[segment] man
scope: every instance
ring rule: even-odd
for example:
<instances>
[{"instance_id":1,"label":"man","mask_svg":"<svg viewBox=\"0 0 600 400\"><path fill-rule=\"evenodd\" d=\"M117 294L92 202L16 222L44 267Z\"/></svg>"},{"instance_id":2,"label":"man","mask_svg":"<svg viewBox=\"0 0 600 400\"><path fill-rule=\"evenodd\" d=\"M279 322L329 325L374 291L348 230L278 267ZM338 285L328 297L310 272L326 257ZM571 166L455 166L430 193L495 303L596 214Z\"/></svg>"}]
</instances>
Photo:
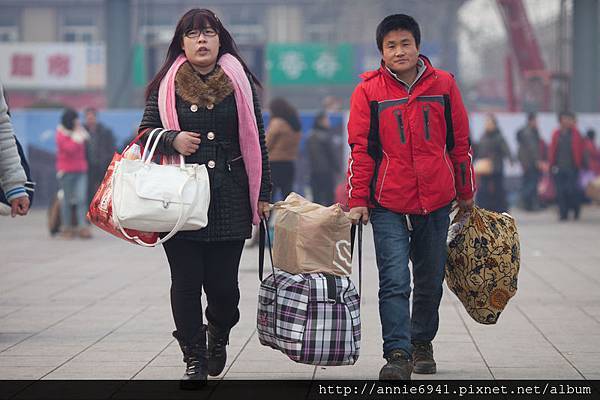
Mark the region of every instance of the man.
<instances>
[{"instance_id":1,"label":"man","mask_svg":"<svg viewBox=\"0 0 600 400\"><path fill-rule=\"evenodd\" d=\"M517 133L517 138L519 145L518 156L523 170L522 201L524 209L528 211L533 211L539 209L539 202L537 194L537 188L541 175L541 166L543 161L543 156L542 152L544 147L539 134L537 122L537 117L535 113L529 113L527 119L527 125L520 129Z\"/></svg>"},{"instance_id":2,"label":"man","mask_svg":"<svg viewBox=\"0 0 600 400\"><path fill-rule=\"evenodd\" d=\"M575 116L572 112L564 111L559 114L559 128L554 131L549 151L549 162L551 170L555 180L557 200L559 207L559 220L564 221L568 219L569 211L573 210L574 219L579 219L580 215L581 199L582 195L578 186L578 178L580 169L583 167L583 143L581 135L577 129Z\"/></svg>"},{"instance_id":3,"label":"man","mask_svg":"<svg viewBox=\"0 0 600 400\"><path fill-rule=\"evenodd\" d=\"M348 198L354 223L372 221L379 276L379 306L383 337L383 354L387 362L380 371L379 379L409 380L412 372L431 374L436 372L432 343L439 326L438 310L441 298L447 249L446 244L451 202L458 198L460 208L467 210L472 207L475 188L467 114L454 78L450 73L434 68L426 57L419 55L420 27L411 16L400 14L386 17L377 27L376 40L383 59L379 70L366 72L352 95L348 127L351 152L348 169ZM411 277L408 265L409 257L412 261L414 282L412 318L409 311L409 298L411 294Z\"/></svg>"},{"instance_id":4,"label":"man","mask_svg":"<svg viewBox=\"0 0 600 400\"><path fill-rule=\"evenodd\" d=\"M10 213L12 217L19 215L23 216L28 213L30 202L25 186L27 179L26 174L22 166L16 143L12 125L8 113L8 107L4 97L2 85L0 83L0 185L10 206Z\"/></svg>"},{"instance_id":5,"label":"man","mask_svg":"<svg viewBox=\"0 0 600 400\"><path fill-rule=\"evenodd\" d=\"M85 111L85 122L84 126L90 135L90 139L87 143L86 149L88 164L88 203L91 202L102 181L116 149L114 137L112 132L108 127L97 121L97 111L93 108L87 108Z\"/></svg>"}]
</instances>

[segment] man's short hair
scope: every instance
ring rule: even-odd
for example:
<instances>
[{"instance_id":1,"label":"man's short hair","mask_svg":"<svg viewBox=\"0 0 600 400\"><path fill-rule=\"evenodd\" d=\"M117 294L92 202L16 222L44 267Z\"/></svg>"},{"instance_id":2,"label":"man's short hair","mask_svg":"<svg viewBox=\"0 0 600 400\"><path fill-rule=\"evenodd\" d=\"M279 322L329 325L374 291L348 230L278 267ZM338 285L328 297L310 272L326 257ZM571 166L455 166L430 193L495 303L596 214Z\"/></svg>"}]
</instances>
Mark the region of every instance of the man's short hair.
<instances>
[{"instance_id":1,"label":"man's short hair","mask_svg":"<svg viewBox=\"0 0 600 400\"><path fill-rule=\"evenodd\" d=\"M403 30L411 32L414 38L417 48L420 48L421 34L419 25L413 17L405 14L394 14L386 17L379 24L376 31L376 40L378 48L382 53L383 45L383 39L389 32L397 30Z\"/></svg>"},{"instance_id":2,"label":"man's short hair","mask_svg":"<svg viewBox=\"0 0 600 400\"><path fill-rule=\"evenodd\" d=\"M569 111L561 111L558 117L559 121L564 117L569 117L575 119L575 115L573 112Z\"/></svg>"},{"instance_id":3,"label":"man's short hair","mask_svg":"<svg viewBox=\"0 0 600 400\"><path fill-rule=\"evenodd\" d=\"M94 114L95 115L97 115L97 109L93 107L86 107L84 111L84 115L90 112Z\"/></svg>"},{"instance_id":4,"label":"man's short hair","mask_svg":"<svg viewBox=\"0 0 600 400\"><path fill-rule=\"evenodd\" d=\"M535 121L537 117L537 113L533 112L529 112L527 115L527 121L530 122Z\"/></svg>"}]
</instances>

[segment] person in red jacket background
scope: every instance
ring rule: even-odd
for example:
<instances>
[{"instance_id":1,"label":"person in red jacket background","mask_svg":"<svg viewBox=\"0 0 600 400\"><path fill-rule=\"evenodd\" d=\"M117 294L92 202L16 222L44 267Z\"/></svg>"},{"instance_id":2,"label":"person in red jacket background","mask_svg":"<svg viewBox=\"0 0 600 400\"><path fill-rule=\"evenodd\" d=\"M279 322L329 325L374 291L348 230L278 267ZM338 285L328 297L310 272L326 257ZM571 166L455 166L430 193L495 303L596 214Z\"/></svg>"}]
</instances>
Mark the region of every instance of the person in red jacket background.
<instances>
[{"instance_id":1,"label":"person in red jacket background","mask_svg":"<svg viewBox=\"0 0 600 400\"><path fill-rule=\"evenodd\" d=\"M78 114L75 110L67 108L62 114L61 121L56 130L56 143L57 147L56 158L56 168L59 185L64 195L61 205L61 217L64 225L62 236L68 239L72 238L76 235L86 239L91 238L91 233L87 224L86 213L88 208L87 197L87 180L88 162L86 156L86 143L89 139L89 135L80 122ZM75 226L71 225L71 206L75 206L77 219Z\"/></svg>"},{"instance_id":2,"label":"person in red jacket background","mask_svg":"<svg viewBox=\"0 0 600 400\"><path fill-rule=\"evenodd\" d=\"M587 162L587 168L596 176L600 176L600 149L595 145L596 132L592 129L588 129L584 138L583 146L584 148L584 158Z\"/></svg>"},{"instance_id":3,"label":"person in red jacket background","mask_svg":"<svg viewBox=\"0 0 600 400\"><path fill-rule=\"evenodd\" d=\"M581 135L577 129L575 116L572 112L564 111L559 114L559 128L553 132L549 153L549 163L555 180L557 200L559 208L559 219L563 221L568 219L569 210L574 212L574 219L579 219L580 213L582 194L578 186L578 178L579 172L583 166L583 143Z\"/></svg>"},{"instance_id":4,"label":"person in red jacket background","mask_svg":"<svg viewBox=\"0 0 600 400\"><path fill-rule=\"evenodd\" d=\"M379 379L408 380L413 372L430 374L436 372L432 343L439 326L438 310L441 299L451 203L457 199L461 208L466 210L472 207L475 188L468 118L457 84L450 73L435 68L425 56L419 54L420 30L418 23L411 17L403 14L387 16L377 27L376 39L382 58L380 69L363 74L352 96L348 129L351 151L347 173L348 203L354 223L372 221L379 276L379 306L383 338L383 355L387 362L380 372ZM411 276L408 264L410 258L413 264L414 285L412 319L410 314Z\"/></svg>"}]
</instances>

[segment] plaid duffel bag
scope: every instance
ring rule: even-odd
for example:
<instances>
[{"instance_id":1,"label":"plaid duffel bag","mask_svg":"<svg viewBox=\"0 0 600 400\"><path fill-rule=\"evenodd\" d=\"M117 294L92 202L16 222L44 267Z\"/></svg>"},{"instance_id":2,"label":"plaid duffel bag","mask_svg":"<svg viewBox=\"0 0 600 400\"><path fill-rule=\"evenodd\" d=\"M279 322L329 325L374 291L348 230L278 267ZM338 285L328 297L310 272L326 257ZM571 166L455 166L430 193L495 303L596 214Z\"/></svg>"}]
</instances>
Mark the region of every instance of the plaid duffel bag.
<instances>
[{"instance_id":1,"label":"plaid duffel bag","mask_svg":"<svg viewBox=\"0 0 600 400\"><path fill-rule=\"evenodd\" d=\"M262 273L264 240L262 234L265 227L261 226L261 246L259 267L261 282L258 305L257 320L257 329L260 343L282 352L294 361L305 364L329 366L352 365L359 359L361 333L360 312L360 296L349 276L338 276L321 273L292 274L272 267L272 273L263 280ZM361 251L360 247L361 233L359 228L359 260ZM362 266L359 261L359 274Z\"/></svg>"}]
</instances>

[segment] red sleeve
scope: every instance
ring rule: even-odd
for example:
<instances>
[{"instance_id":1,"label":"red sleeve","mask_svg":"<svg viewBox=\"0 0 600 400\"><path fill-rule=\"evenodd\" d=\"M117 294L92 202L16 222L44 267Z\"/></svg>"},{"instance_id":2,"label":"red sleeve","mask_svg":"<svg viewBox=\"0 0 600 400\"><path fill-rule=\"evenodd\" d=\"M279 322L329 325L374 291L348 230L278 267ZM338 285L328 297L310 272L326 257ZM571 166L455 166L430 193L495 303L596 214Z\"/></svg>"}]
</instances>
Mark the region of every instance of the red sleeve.
<instances>
[{"instance_id":1,"label":"red sleeve","mask_svg":"<svg viewBox=\"0 0 600 400\"><path fill-rule=\"evenodd\" d=\"M363 86L359 84L353 93L350 103L350 112L348 126L348 142L351 148L350 157L348 163L347 179L348 199L348 204L350 208L357 207L367 207L369 203L370 189L370 183L374 170L375 162L368 153L368 139L370 127L370 107L368 99Z\"/></svg>"},{"instance_id":2,"label":"red sleeve","mask_svg":"<svg viewBox=\"0 0 600 400\"><path fill-rule=\"evenodd\" d=\"M454 134L454 146L450 153L450 157L453 164L455 175L455 187L459 199L464 200L472 199L476 190L475 183L475 177L472 163L473 155L469 135L470 132L467 112L463 103L461 95L456 82L452 80L450 91L451 117Z\"/></svg>"}]
</instances>

